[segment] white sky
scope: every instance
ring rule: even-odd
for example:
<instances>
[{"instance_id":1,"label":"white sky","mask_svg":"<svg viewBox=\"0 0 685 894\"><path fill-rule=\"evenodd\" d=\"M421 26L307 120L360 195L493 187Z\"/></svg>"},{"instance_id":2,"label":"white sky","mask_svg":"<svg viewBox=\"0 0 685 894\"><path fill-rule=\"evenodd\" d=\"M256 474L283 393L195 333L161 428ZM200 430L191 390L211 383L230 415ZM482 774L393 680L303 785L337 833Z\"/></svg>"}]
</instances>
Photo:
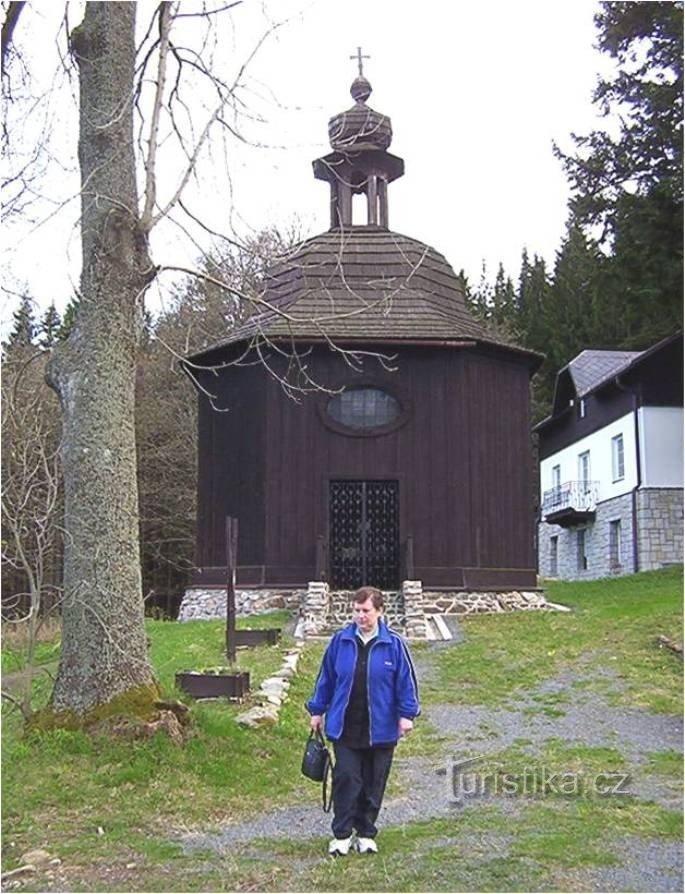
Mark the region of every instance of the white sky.
<instances>
[{"instance_id":1,"label":"white sky","mask_svg":"<svg viewBox=\"0 0 685 894\"><path fill-rule=\"evenodd\" d=\"M467 0L338 0L259 2L247 0L232 13L234 33L224 32L217 57L229 66L239 65L266 20L302 10L265 43L249 70L248 88L261 96L254 103L267 120L250 126L249 134L265 148L232 146L228 150L232 197L219 187L226 165L221 151L212 152L217 171L205 169L191 202L216 228L240 234L299 216L305 236L328 228L328 185L312 178L311 160L328 152L327 118L353 105L348 91L357 65L349 59L359 44L369 57L364 72L374 88L368 105L391 116L394 136L390 151L404 158L406 175L389 187L390 228L431 244L476 285L485 259L491 280L500 260L514 280L518 275L522 248L542 254L551 265L565 226L568 190L561 166L552 153L552 140L570 149L569 132L585 133L598 124L590 99L599 71L608 69L594 45L593 16L599 5L589 0L532 0L474 3ZM5 230L4 271L14 284L26 282L39 304L65 306L78 279L79 247L74 227L79 210L75 201L38 230L15 226ZM197 251L178 230L167 225L154 234L154 262L190 264ZM36 3L44 18L31 20L31 40L44 42L38 59L50 57L59 18L59 4ZM74 148L76 102L65 98L59 108L59 139ZM56 168L48 183L56 195L78 191L74 158L65 170ZM164 285L150 296L152 309L164 296ZM13 307L7 301L2 314L5 325Z\"/></svg>"}]
</instances>

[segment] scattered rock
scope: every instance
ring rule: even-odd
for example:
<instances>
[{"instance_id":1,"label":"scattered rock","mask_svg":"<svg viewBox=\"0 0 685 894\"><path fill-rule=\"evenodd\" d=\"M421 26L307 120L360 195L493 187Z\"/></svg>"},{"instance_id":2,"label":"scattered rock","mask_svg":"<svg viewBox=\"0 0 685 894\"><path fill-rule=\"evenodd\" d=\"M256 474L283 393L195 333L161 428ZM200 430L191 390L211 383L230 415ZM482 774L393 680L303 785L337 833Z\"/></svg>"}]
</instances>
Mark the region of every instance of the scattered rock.
<instances>
[{"instance_id":1,"label":"scattered rock","mask_svg":"<svg viewBox=\"0 0 685 894\"><path fill-rule=\"evenodd\" d=\"M236 719L239 724L251 728L255 728L266 725L271 725L276 723L278 719L278 714L277 709L273 706L256 706L238 716Z\"/></svg>"},{"instance_id":2,"label":"scattered rock","mask_svg":"<svg viewBox=\"0 0 685 894\"><path fill-rule=\"evenodd\" d=\"M657 641L660 647L665 647L672 651L681 658L683 657L683 644L671 639L663 634L659 636Z\"/></svg>"},{"instance_id":3,"label":"scattered rock","mask_svg":"<svg viewBox=\"0 0 685 894\"><path fill-rule=\"evenodd\" d=\"M36 872L37 870L36 866L32 864L26 864L9 871L2 874L2 880L3 882L11 878L21 874L26 874Z\"/></svg>"},{"instance_id":4,"label":"scattered rock","mask_svg":"<svg viewBox=\"0 0 685 894\"><path fill-rule=\"evenodd\" d=\"M143 737L150 738L160 731L166 732L171 740L176 745L182 746L184 742L181 724L175 713L164 710L160 712L160 717L156 720L143 724L141 730Z\"/></svg>"},{"instance_id":5,"label":"scattered rock","mask_svg":"<svg viewBox=\"0 0 685 894\"><path fill-rule=\"evenodd\" d=\"M176 700L161 700L154 703L154 706L161 711L171 711L182 725L188 725L190 722L190 710L188 705Z\"/></svg>"},{"instance_id":6,"label":"scattered rock","mask_svg":"<svg viewBox=\"0 0 685 894\"><path fill-rule=\"evenodd\" d=\"M22 863L28 864L32 864L35 866L39 866L47 864L51 860L51 856L45 849L32 849L23 854L21 858Z\"/></svg>"}]
</instances>

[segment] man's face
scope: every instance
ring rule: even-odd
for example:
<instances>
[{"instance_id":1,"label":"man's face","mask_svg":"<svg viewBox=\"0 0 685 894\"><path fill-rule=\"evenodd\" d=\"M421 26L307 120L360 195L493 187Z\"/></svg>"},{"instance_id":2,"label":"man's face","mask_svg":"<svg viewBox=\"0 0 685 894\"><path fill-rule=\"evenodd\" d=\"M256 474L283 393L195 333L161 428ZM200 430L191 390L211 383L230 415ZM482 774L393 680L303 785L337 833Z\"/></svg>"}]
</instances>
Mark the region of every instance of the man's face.
<instances>
[{"instance_id":1,"label":"man's face","mask_svg":"<svg viewBox=\"0 0 685 894\"><path fill-rule=\"evenodd\" d=\"M377 624L382 612L374 607L372 600L369 597L366 601L359 603L354 603L353 609L354 613L354 620L362 632L369 632L373 630Z\"/></svg>"}]
</instances>

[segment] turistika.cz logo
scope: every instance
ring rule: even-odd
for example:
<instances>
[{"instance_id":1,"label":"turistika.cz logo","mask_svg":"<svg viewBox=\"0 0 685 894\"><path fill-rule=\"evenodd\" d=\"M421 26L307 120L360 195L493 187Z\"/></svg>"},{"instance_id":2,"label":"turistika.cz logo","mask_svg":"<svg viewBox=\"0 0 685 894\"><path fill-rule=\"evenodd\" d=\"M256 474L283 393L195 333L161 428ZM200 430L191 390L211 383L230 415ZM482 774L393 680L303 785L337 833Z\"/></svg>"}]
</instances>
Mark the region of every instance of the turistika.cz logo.
<instances>
[{"instance_id":1,"label":"turistika.cz logo","mask_svg":"<svg viewBox=\"0 0 685 894\"><path fill-rule=\"evenodd\" d=\"M525 767L516 773L497 770L480 772L469 768L483 758L476 757L465 759L448 761L447 768L438 772L446 775L447 797L450 802L458 804L469 798L501 795L527 797L550 795L598 797L625 796L630 794L628 787L632 777L627 773L611 771L588 774L561 771L545 766Z\"/></svg>"}]
</instances>

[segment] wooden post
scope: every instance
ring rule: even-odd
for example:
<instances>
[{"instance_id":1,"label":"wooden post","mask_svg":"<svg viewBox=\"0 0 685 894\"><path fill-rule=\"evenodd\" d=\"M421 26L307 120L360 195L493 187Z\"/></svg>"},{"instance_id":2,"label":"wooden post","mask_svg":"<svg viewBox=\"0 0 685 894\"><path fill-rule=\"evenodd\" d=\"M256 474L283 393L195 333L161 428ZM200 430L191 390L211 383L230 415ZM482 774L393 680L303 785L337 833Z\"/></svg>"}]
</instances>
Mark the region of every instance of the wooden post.
<instances>
[{"instance_id":1,"label":"wooden post","mask_svg":"<svg viewBox=\"0 0 685 894\"><path fill-rule=\"evenodd\" d=\"M367 219L369 225L378 225L378 193L377 186L378 180L376 175L373 174L368 176L366 189L367 195Z\"/></svg>"},{"instance_id":2,"label":"wooden post","mask_svg":"<svg viewBox=\"0 0 685 894\"><path fill-rule=\"evenodd\" d=\"M410 534L406 539L405 543L404 568L405 580L414 580L414 566L413 543L413 538Z\"/></svg>"},{"instance_id":3,"label":"wooden post","mask_svg":"<svg viewBox=\"0 0 685 894\"><path fill-rule=\"evenodd\" d=\"M237 558L238 519L226 516L226 568L227 614L226 637L226 653L229 664L234 666L236 659L236 633L235 622L236 616L235 593Z\"/></svg>"},{"instance_id":4,"label":"wooden post","mask_svg":"<svg viewBox=\"0 0 685 894\"><path fill-rule=\"evenodd\" d=\"M325 540L323 535L317 535L316 552L316 563L315 578L316 580L325 581L327 576L327 566L326 547Z\"/></svg>"}]
</instances>

